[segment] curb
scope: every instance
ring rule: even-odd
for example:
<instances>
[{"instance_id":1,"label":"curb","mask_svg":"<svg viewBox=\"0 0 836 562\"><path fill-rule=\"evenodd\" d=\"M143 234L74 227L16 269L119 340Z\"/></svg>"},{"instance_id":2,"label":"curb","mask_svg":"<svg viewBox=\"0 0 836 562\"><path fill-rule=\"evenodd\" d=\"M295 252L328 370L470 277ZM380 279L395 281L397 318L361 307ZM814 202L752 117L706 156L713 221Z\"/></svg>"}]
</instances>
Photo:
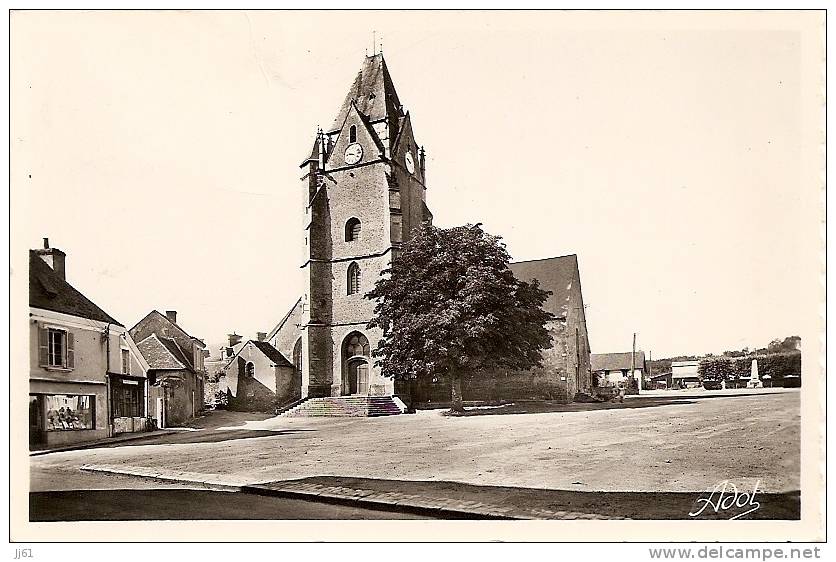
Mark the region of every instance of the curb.
<instances>
[{"instance_id":1,"label":"curb","mask_svg":"<svg viewBox=\"0 0 836 562\"><path fill-rule=\"evenodd\" d=\"M241 492L255 495L305 500L354 507L360 507L383 511L415 514L447 519L466 520L488 519L493 520L521 520L521 518L499 513L489 509L476 509L468 511L441 506L423 505L397 501L391 502L360 496L354 496L331 494L321 494L299 490L273 489L263 487L257 485L245 485L240 487Z\"/></svg>"},{"instance_id":2,"label":"curb","mask_svg":"<svg viewBox=\"0 0 836 562\"><path fill-rule=\"evenodd\" d=\"M171 430L158 430L153 432L146 432L138 433L134 436L119 438L112 437L87 443L80 443L63 447L30 451L28 456L39 456L54 453L97 448L103 445L117 444L146 438L176 434L178 432Z\"/></svg>"},{"instance_id":3,"label":"curb","mask_svg":"<svg viewBox=\"0 0 836 562\"><path fill-rule=\"evenodd\" d=\"M106 465L81 465L80 470L117 475L125 475L167 482L190 484L207 489L230 492L238 492L255 495L296 499L372 509L379 511L401 512L442 518L463 520L467 519L518 520L522 518L500 513L496 508L492 509L488 506L467 511L438 505L420 505L399 501L385 501L380 499L366 498L362 495L348 495L308 492L302 490L272 489L256 484L231 484L212 480L189 478L196 473L183 473L179 475L157 471L150 469L113 467Z\"/></svg>"},{"instance_id":4,"label":"curb","mask_svg":"<svg viewBox=\"0 0 836 562\"><path fill-rule=\"evenodd\" d=\"M159 481L194 485L203 488L219 491L238 492L242 491L242 485L229 484L224 482L205 480L200 480L186 477L187 472L182 475L175 475L168 473L155 471L151 469L125 468L121 468L104 465L85 465L80 466L80 470L108 474L123 476L131 476Z\"/></svg>"},{"instance_id":5,"label":"curb","mask_svg":"<svg viewBox=\"0 0 836 562\"><path fill-rule=\"evenodd\" d=\"M386 511L453 520L551 520L628 519L584 512L545 509L523 510L487 504L478 501L442 498L429 498L395 492L385 492L336 486L324 486L297 480L278 481L274 483L252 484L233 484L218 480L208 480L206 474L185 471L179 472L140 467L109 465L82 465L80 470L118 475L126 475L160 481L187 484L203 489L301 500Z\"/></svg>"}]
</instances>

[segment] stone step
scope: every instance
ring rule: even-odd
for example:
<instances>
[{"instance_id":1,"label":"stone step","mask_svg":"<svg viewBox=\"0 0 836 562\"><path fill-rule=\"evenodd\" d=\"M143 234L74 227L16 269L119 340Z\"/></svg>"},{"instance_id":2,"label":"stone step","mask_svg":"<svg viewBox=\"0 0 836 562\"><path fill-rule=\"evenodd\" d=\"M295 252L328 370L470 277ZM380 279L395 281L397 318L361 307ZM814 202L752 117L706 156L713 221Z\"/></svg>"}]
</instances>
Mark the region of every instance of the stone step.
<instances>
[{"instance_id":1,"label":"stone step","mask_svg":"<svg viewBox=\"0 0 836 562\"><path fill-rule=\"evenodd\" d=\"M332 397L312 398L304 401L280 414L287 417L377 417L391 415L396 415L402 413L401 409L391 396L347 396L343 397Z\"/></svg>"}]
</instances>

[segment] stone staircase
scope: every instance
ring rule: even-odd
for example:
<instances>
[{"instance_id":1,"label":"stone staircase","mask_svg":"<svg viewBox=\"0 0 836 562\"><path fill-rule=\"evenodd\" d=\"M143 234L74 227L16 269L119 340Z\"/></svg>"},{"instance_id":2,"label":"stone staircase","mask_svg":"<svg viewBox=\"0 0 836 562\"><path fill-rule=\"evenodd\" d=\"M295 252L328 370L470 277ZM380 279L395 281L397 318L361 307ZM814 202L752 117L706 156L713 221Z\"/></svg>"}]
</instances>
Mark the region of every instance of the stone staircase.
<instances>
[{"instance_id":1,"label":"stone staircase","mask_svg":"<svg viewBox=\"0 0 836 562\"><path fill-rule=\"evenodd\" d=\"M402 414L401 401L391 396L373 396L357 395L353 396L311 398L303 401L279 415L286 417L375 417Z\"/></svg>"}]
</instances>

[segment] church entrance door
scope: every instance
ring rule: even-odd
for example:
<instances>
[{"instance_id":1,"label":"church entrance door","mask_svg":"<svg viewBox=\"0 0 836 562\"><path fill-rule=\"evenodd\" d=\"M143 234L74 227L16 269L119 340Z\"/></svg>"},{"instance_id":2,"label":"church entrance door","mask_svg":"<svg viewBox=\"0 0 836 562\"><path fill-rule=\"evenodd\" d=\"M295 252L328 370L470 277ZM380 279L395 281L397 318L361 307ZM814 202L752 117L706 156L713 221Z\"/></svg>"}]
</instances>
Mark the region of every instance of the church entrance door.
<instances>
[{"instance_id":1,"label":"church entrance door","mask_svg":"<svg viewBox=\"0 0 836 562\"><path fill-rule=\"evenodd\" d=\"M342 393L348 395L367 395L369 391L369 360L370 352L368 339L362 333L355 331L347 335L343 343L343 376Z\"/></svg>"},{"instance_id":2,"label":"church entrance door","mask_svg":"<svg viewBox=\"0 0 836 562\"><path fill-rule=\"evenodd\" d=\"M349 362L348 369L348 394L353 395L358 394L363 395L368 394L369 375L368 370L368 362L361 360Z\"/></svg>"}]
</instances>

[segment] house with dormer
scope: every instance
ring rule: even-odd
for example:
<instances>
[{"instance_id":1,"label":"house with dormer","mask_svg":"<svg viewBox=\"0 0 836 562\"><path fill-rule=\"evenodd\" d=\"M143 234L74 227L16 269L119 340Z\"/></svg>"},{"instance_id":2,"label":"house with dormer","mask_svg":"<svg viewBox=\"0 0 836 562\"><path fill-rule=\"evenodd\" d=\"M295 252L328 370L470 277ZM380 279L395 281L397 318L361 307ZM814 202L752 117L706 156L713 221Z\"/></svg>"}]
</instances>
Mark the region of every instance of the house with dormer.
<instances>
[{"instance_id":1,"label":"house with dormer","mask_svg":"<svg viewBox=\"0 0 836 562\"><path fill-rule=\"evenodd\" d=\"M204 362L206 344L201 340L192 336L177 324L177 311L167 310L165 315L154 309L129 330L139 350L149 365L148 375L149 385L149 415L155 419L158 427L176 426L192 419L204 409L204 389L206 377Z\"/></svg>"},{"instance_id":2,"label":"house with dormer","mask_svg":"<svg viewBox=\"0 0 836 562\"><path fill-rule=\"evenodd\" d=\"M148 366L125 327L66 280L66 254L58 248L51 248L48 239L44 239L44 247L29 252L29 321L30 335L29 430L30 448L39 449L65 446L102 439L116 434L146 430L147 409L147 375Z\"/></svg>"}]
</instances>

